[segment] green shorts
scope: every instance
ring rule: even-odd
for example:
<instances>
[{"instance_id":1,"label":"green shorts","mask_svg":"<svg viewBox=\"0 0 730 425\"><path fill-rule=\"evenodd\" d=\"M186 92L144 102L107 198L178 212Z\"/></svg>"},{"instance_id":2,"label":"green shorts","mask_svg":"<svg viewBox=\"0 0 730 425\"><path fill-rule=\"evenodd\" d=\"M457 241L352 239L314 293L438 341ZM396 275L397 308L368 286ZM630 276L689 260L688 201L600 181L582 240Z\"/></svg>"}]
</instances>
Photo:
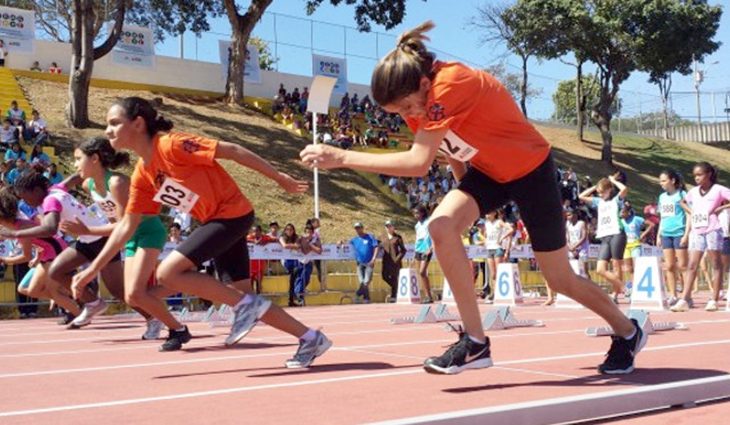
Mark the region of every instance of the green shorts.
<instances>
[{"instance_id":1,"label":"green shorts","mask_svg":"<svg viewBox=\"0 0 730 425\"><path fill-rule=\"evenodd\" d=\"M146 248L162 250L167 240L167 231L159 216L144 216L136 231L131 238L125 245L125 258L134 256L138 248Z\"/></svg>"}]
</instances>

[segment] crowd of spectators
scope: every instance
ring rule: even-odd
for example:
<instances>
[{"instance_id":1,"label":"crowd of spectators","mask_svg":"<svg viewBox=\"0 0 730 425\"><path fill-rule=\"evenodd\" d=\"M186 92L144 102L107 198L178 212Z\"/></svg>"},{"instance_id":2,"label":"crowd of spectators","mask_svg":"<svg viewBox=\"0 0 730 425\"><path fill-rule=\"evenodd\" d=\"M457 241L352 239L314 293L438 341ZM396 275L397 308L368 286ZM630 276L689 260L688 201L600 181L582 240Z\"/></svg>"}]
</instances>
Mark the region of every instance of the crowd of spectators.
<instances>
[{"instance_id":1,"label":"crowd of spectators","mask_svg":"<svg viewBox=\"0 0 730 425\"><path fill-rule=\"evenodd\" d=\"M365 146L374 146L386 148L392 145L390 136L401 132L401 128L404 123L398 114L389 114L376 104L366 95L361 99L356 93L351 96L346 92L341 99L339 109L328 114L318 114L317 128L320 142L347 149L356 145ZM307 86L300 92L296 86L290 93L281 83L272 105L272 112L280 117L286 123L291 123L296 129L303 129L310 133L313 129L312 114L307 111L309 94Z\"/></svg>"},{"instance_id":2,"label":"crowd of spectators","mask_svg":"<svg viewBox=\"0 0 730 425\"><path fill-rule=\"evenodd\" d=\"M52 74L60 74L62 73L62 69L58 66L56 62L51 62L51 64L46 71ZM30 71L40 72L44 72L40 65L39 61L34 61L31 67L30 66Z\"/></svg>"}]
</instances>

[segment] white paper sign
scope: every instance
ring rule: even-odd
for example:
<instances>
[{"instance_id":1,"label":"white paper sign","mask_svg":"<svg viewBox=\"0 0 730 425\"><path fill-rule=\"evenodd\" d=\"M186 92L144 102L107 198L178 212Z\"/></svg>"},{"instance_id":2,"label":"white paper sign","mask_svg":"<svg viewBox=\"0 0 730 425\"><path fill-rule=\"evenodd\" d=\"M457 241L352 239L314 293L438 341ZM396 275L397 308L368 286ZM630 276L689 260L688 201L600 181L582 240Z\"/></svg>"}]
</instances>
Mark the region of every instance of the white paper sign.
<instances>
[{"instance_id":1,"label":"white paper sign","mask_svg":"<svg viewBox=\"0 0 730 425\"><path fill-rule=\"evenodd\" d=\"M500 263L497 267L497 276L494 290L495 294L494 305L514 305L519 303L523 303L523 297L520 279L520 273L517 264L511 263Z\"/></svg>"},{"instance_id":2,"label":"white paper sign","mask_svg":"<svg viewBox=\"0 0 730 425\"><path fill-rule=\"evenodd\" d=\"M417 274L415 270L408 268L401 268L399 274L398 280L397 301L398 304L420 304L421 300L420 293L420 288Z\"/></svg>"},{"instance_id":3,"label":"white paper sign","mask_svg":"<svg viewBox=\"0 0 730 425\"><path fill-rule=\"evenodd\" d=\"M329 114L329 106L330 98L337 80L334 78L323 76L315 76L311 85L310 96L309 94L307 105L307 111L312 113Z\"/></svg>"},{"instance_id":4,"label":"white paper sign","mask_svg":"<svg viewBox=\"0 0 730 425\"><path fill-rule=\"evenodd\" d=\"M342 95L348 91L347 71L346 64L346 59L342 58L332 57L313 54L312 56L313 76L325 76L335 78L337 81L334 88L334 93Z\"/></svg>"},{"instance_id":5,"label":"white paper sign","mask_svg":"<svg viewBox=\"0 0 730 425\"><path fill-rule=\"evenodd\" d=\"M631 297L631 309L638 309L660 311L666 310L665 290L661 265L661 259L658 257L646 257L642 256L635 259L633 283Z\"/></svg>"},{"instance_id":6,"label":"white paper sign","mask_svg":"<svg viewBox=\"0 0 730 425\"><path fill-rule=\"evenodd\" d=\"M5 49L9 52L33 53L34 49L35 30L34 11L0 6L0 40L3 40Z\"/></svg>"}]
</instances>

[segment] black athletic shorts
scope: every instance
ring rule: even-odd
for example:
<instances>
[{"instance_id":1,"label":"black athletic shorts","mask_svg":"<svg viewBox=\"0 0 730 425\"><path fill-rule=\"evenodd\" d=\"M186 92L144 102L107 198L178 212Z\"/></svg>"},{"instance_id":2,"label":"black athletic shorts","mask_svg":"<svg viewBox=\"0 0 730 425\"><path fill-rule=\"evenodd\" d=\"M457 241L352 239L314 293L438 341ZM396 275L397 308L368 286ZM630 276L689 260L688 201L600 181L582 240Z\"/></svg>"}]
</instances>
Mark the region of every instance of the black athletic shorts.
<instances>
[{"instance_id":1,"label":"black athletic shorts","mask_svg":"<svg viewBox=\"0 0 730 425\"><path fill-rule=\"evenodd\" d=\"M79 241L80 240L75 241L71 248L75 249L78 252L88 260L88 262L92 262L101 252L109 237L102 237L95 241L87 243ZM121 256L119 252L117 252L112 259L110 263L121 261Z\"/></svg>"},{"instance_id":2,"label":"black athletic shorts","mask_svg":"<svg viewBox=\"0 0 730 425\"><path fill-rule=\"evenodd\" d=\"M234 282L250 278L248 247L246 237L254 221L254 211L246 215L230 219L214 219L207 222L193 231L191 235L178 246L175 250L183 255L197 266L213 258L220 280L224 282Z\"/></svg>"},{"instance_id":3,"label":"black athletic shorts","mask_svg":"<svg viewBox=\"0 0 730 425\"><path fill-rule=\"evenodd\" d=\"M421 261L430 262L432 258L432 253L424 253L416 252L413 258L417 261Z\"/></svg>"},{"instance_id":4,"label":"black athletic shorts","mask_svg":"<svg viewBox=\"0 0 730 425\"><path fill-rule=\"evenodd\" d=\"M547 252L559 249L566 245L566 232L560 193L556 177L556 170L551 153L542 164L525 176L513 181L505 183L498 182L487 176L478 169L471 167L459 184L458 189L470 195L478 204L482 216L501 207L510 201L514 201L518 206L520 215L529 233L533 250L540 252Z\"/></svg>"},{"instance_id":5,"label":"black athletic shorts","mask_svg":"<svg viewBox=\"0 0 730 425\"><path fill-rule=\"evenodd\" d=\"M601 239L601 243L599 251L598 259L606 261L614 259L615 260L622 260L624 257L624 253L627 242L627 236L622 230L620 233L603 237Z\"/></svg>"}]
</instances>

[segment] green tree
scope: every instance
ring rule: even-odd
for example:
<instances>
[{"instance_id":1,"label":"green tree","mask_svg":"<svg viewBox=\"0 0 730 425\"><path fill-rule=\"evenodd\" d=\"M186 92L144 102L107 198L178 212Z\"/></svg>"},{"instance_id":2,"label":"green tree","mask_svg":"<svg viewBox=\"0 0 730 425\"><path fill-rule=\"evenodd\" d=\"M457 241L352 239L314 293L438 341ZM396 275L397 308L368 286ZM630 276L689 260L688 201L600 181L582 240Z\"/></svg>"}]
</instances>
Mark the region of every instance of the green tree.
<instances>
[{"instance_id":1,"label":"green tree","mask_svg":"<svg viewBox=\"0 0 730 425\"><path fill-rule=\"evenodd\" d=\"M272 71L275 65L279 58L273 56L268 42L260 38L261 37L252 36L249 40L248 44L255 46L258 52L259 56L259 65L260 69Z\"/></svg>"},{"instance_id":2,"label":"green tree","mask_svg":"<svg viewBox=\"0 0 730 425\"><path fill-rule=\"evenodd\" d=\"M676 72L682 75L689 75L692 71L692 64L694 60L702 61L704 57L719 49L720 43L713 40L718 30L722 11L720 6L711 6L703 1L655 0L656 6L645 11L644 18L646 30L636 46L636 55L639 69L648 73L650 82L658 86L662 101L664 138L668 138L669 116L668 100L672 82L672 73Z\"/></svg>"},{"instance_id":3,"label":"green tree","mask_svg":"<svg viewBox=\"0 0 730 425\"><path fill-rule=\"evenodd\" d=\"M513 98L518 99L522 96L523 82L522 74L510 73L503 62L486 68L484 70L497 78L507 89L513 97ZM540 95L543 89L534 87L528 84L525 93L525 99L529 100Z\"/></svg>"},{"instance_id":4,"label":"green tree","mask_svg":"<svg viewBox=\"0 0 730 425\"><path fill-rule=\"evenodd\" d=\"M509 7L503 4L494 4L488 2L477 8L477 15L471 18L470 25L483 33L481 40L484 44L500 45L504 43L508 50L520 57L522 64L522 76L518 98L523 113L527 118L528 78L527 66L530 58L535 56L541 41L538 33L523 30L531 16L524 13L524 10L513 6Z\"/></svg>"},{"instance_id":5,"label":"green tree","mask_svg":"<svg viewBox=\"0 0 730 425\"><path fill-rule=\"evenodd\" d=\"M599 100L600 84L597 78L592 75L582 77L580 86L582 87L581 94L581 98L577 99L575 94L578 89L578 80L574 79L561 81L558 85L555 92L552 97L555 109L551 119L564 123L575 124L581 121L588 122L588 112ZM620 102L618 98L615 99L610 112L615 116L619 111L619 106ZM580 110L580 114L576 115L576 110Z\"/></svg>"}]
</instances>

